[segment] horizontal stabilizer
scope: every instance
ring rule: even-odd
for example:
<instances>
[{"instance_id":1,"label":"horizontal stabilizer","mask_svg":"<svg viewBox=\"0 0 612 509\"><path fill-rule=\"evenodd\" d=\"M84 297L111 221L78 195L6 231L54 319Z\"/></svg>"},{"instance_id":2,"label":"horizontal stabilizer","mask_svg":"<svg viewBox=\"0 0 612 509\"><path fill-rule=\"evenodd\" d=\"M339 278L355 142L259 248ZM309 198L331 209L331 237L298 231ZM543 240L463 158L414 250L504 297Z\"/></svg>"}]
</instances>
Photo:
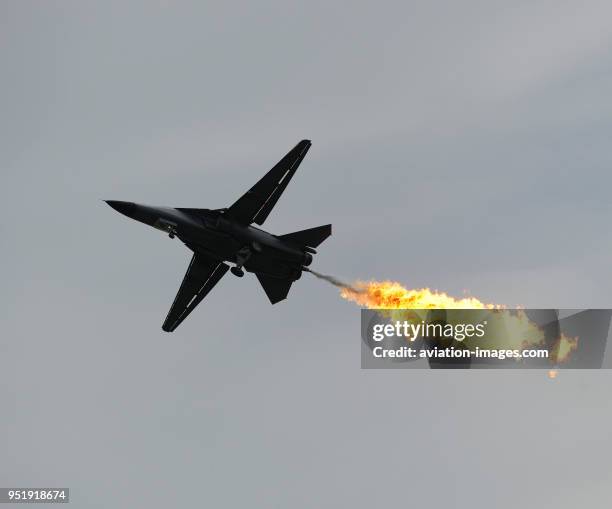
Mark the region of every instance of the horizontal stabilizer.
<instances>
[{"instance_id":1,"label":"horizontal stabilizer","mask_svg":"<svg viewBox=\"0 0 612 509\"><path fill-rule=\"evenodd\" d=\"M292 242L302 247L308 246L314 248L318 247L321 243L331 235L332 231L332 225L330 224L316 227L279 236L283 240Z\"/></svg>"},{"instance_id":2,"label":"horizontal stabilizer","mask_svg":"<svg viewBox=\"0 0 612 509\"><path fill-rule=\"evenodd\" d=\"M293 281L288 279L275 278L257 274L257 277L268 297L271 303L274 304L285 299L288 294Z\"/></svg>"}]
</instances>

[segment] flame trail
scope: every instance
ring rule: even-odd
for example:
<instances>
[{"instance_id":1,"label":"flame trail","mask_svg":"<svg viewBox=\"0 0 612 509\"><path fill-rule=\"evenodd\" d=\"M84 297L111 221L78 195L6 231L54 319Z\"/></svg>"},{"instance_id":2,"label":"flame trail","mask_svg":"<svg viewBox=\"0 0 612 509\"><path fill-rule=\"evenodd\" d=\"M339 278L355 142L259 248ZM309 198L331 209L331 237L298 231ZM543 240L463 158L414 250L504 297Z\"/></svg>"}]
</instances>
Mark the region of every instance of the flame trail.
<instances>
[{"instance_id":1,"label":"flame trail","mask_svg":"<svg viewBox=\"0 0 612 509\"><path fill-rule=\"evenodd\" d=\"M371 309L503 309L504 305L486 304L473 297L466 297L459 299L454 298L443 292L433 291L427 288L409 290L405 288L398 282L386 281L381 282L373 281L368 282L358 281L352 285L342 281L334 276L323 274L308 268L303 268L319 279L324 280L341 289L341 296L345 299Z\"/></svg>"},{"instance_id":2,"label":"flame trail","mask_svg":"<svg viewBox=\"0 0 612 509\"><path fill-rule=\"evenodd\" d=\"M578 345L578 337L573 338L562 335L557 341L553 347L553 352L554 356L557 360L557 363L565 363L570 357L573 352L577 349Z\"/></svg>"},{"instance_id":3,"label":"flame trail","mask_svg":"<svg viewBox=\"0 0 612 509\"><path fill-rule=\"evenodd\" d=\"M365 308L381 310L415 310L434 309L460 309L505 310L506 306L483 302L476 298L470 296L459 298L452 297L445 293L427 288L409 289L394 281L358 281L352 284L347 283L335 277L319 273L311 269L304 269L320 279L326 281L340 289L340 295L345 299L353 302ZM504 346L521 350L538 346L545 346L545 336L542 330L536 323L532 322L522 308L517 310L511 314L500 314L496 322L496 326L503 327L507 331L506 338L512 338L513 343ZM577 348L578 338L569 338L561 334L551 351L553 361L557 364L566 362L573 351ZM490 347L496 346L491 343Z\"/></svg>"},{"instance_id":4,"label":"flame trail","mask_svg":"<svg viewBox=\"0 0 612 509\"><path fill-rule=\"evenodd\" d=\"M397 282L388 281L378 282L374 281L366 282L358 281L354 286L342 285L341 295L344 299L352 301L358 304L371 309L497 309L502 309L504 306L484 303L473 297L454 298L443 292L439 292L428 288L414 289L407 289Z\"/></svg>"}]
</instances>

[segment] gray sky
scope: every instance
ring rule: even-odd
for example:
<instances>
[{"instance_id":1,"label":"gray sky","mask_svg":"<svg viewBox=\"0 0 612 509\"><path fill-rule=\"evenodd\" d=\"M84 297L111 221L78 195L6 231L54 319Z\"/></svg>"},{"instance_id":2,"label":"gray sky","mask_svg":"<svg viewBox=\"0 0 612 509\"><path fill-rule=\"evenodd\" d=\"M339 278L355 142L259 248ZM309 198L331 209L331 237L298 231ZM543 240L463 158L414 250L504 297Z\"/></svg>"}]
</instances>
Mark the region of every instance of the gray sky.
<instances>
[{"instance_id":1,"label":"gray sky","mask_svg":"<svg viewBox=\"0 0 612 509\"><path fill-rule=\"evenodd\" d=\"M152 204L214 208L231 204L302 137L314 143L298 174L265 225L271 232L282 233L331 222L335 233L322 247L313 267L347 278L386 278L461 294L465 290L486 301L535 307L612 307L610 164L612 64L612 8L609 2L193 2L50 2L4 1L0 6L0 148L1 320L0 401L4 459L0 464L2 486L69 486L73 507L192 507L197 496L205 507L381 507L402 505L476 508L609 507L612 409L608 372L568 372L551 382L543 373L360 371L359 309L339 298L335 289L305 275L285 302L271 307L254 277L226 278L176 332L168 336L160 328L190 259L186 247L113 212L100 199L122 199Z\"/></svg>"}]
</instances>

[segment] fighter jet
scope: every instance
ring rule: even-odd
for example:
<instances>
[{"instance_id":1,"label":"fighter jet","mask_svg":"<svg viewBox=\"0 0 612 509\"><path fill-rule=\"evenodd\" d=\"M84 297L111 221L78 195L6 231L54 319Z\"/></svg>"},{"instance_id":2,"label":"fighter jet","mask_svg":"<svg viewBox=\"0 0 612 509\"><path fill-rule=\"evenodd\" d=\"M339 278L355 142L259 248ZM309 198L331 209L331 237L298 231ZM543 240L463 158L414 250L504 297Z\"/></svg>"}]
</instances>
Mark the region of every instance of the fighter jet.
<instances>
[{"instance_id":1,"label":"fighter jet","mask_svg":"<svg viewBox=\"0 0 612 509\"><path fill-rule=\"evenodd\" d=\"M302 273L312 262L317 247L331 234L331 224L324 225L283 235L273 235L254 226L263 224L291 180L311 145L310 140L302 140L247 192L228 208L211 209L156 207L122 201L106 200L112 208L128 217L160 230L172 238L178 238L194 253L181 285L162 327L165 332L173 332L231 268L228 263L233 264L231 271L236 277L243 277L244 270L255 274L272 304L285 299L293 282L299 279Z\"/></svg>"}]
</instances>

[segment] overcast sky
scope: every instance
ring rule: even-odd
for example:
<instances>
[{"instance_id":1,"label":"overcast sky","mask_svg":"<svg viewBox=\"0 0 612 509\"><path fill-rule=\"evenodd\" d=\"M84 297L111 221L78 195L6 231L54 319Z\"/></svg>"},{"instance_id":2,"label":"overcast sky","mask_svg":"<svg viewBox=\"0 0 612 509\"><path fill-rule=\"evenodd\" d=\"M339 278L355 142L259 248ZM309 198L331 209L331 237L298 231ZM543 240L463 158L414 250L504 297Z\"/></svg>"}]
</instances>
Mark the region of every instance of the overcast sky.
<instances>
[{"instance_id":1,"label":"overcast sky","mask_svg":"<svg viewBox=\"0 0 612 509\"><path fill-rule=\"evenodd\" d=\"M608 507L611 497L612 408L609 372L563 372L555 381L538 372L361 371L358 308L340 299L335 289L305 274L284 302L272 307L253 276L225 278L174 334L160 331L191 256L182 244L116 213L100 200L115 199L160 205L216 208L230 205L301 138L313 139L313 147L264 227L277 234L332 222L334 235L322 245L312 267L349 279L385 278L505 304L532 307L612 307L610 167L612 163L612 7L608 1L404 2L50 2L6 1L0 2L0 232L2 236L0 378L1 486L69 486L73 507L331 507L465 507L481 509Z\"/></svg>"}]
</instances>

